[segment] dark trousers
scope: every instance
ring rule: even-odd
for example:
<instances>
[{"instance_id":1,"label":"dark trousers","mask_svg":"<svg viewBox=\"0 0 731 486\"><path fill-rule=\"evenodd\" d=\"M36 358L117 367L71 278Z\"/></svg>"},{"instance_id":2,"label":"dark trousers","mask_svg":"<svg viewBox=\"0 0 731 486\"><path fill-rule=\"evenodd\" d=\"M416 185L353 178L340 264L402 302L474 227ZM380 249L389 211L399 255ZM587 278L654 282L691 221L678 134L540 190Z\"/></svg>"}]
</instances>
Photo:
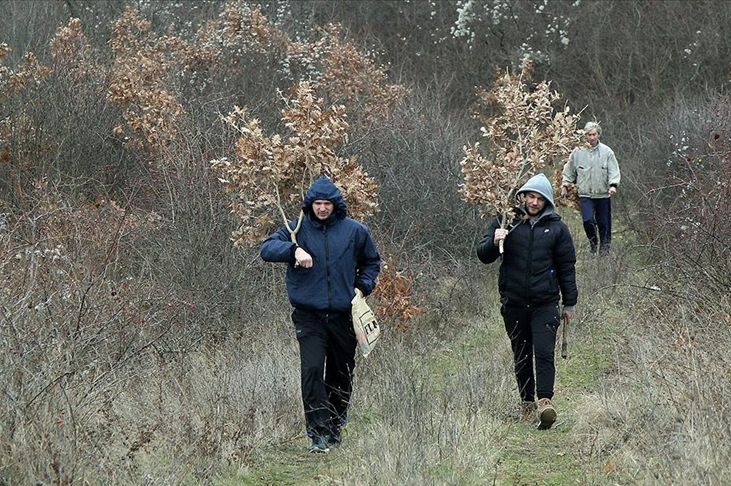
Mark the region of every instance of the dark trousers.
<instances>
[{"instance_id":1,"label":"dark trousers","mask_svg":"<svg viewBox=\"0 0 731 486\"><path fill-rule=\"evenodd\" d=\"M608 252L611 244L611 198L598 198L594 199L586 197L580 197L580 205L584 229L590 243L592 252L596 252L597 246L599 243L599 248L602 253Z\"/></svg>"},{"instance_id":2,"label":"dark trousers","mask_svg":"<svg viewBox=\"0 0 731 486\"><path fill-rule=\"evenodd\" d=\"M560 313L558 304L551 304L534 308L503 305L501 309L507 333L510 339L514 360L514 369L522 401L534 401L535 397L539 398L553 398L555 376L554 351L557 331L560 321ZM534 357L535 359L535 374L534 371Z\"/></svg>"},{"instance_id":3,"label":"dark trousers","mask_svg":"<svg viewBox=\"0 0 731 486\"><path fill-rule=\"evenodd\" d=\"M355 364L356 340L350 313L331 313L294 309L292 316L300 351L301 371L301 385L307 432L311 436L339 432L347 417L347 411L352 391L352 381Z\"/></svg>"}]
</instances>

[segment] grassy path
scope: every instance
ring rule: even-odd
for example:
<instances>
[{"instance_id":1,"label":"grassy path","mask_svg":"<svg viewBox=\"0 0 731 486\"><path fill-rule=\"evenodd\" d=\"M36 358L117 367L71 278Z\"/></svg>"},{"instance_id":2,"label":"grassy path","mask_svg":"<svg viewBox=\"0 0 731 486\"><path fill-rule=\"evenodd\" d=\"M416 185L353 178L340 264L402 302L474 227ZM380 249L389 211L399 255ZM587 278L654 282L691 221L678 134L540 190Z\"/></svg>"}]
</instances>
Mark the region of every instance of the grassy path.
<instances>
[{"instance_id":1,"label":"grassy path","mask_svg":"<svg viewBox=\"0 0 731 486\"><path fill-rule=\"evenodd\" d=\"M507 425L506 441L497 477L499 483L510 484L540 484L553 485L599 483L605 479L599 465L587 462L580 453L576 438L572 431L577 416L581 413L578 408L600 376L608 368L608 357L595 352L591 346L574 339L568 359L556 358L557 378L554 403L559 413L558 420L550 431L537 431L532 423L516 423Z\"/></svg>"},{"instance_id":2,"label":"grassy path","mask_svg":"<svg viewBox=\"0 0 731 486\"><path fill-rule=\"evenodd\" d=\"M582 455L572 430L580 405L609 365L609 357L596 351L601 348L602 337L597 330L592 330L592 339L586 339L587 330L572 330L569 359L557 359L556 407L559 413L558 421L550 431L538 431L532 423L501 420L496 436L500 437L497 458L491 471L486 471L454 481L454 476L440 474L440 467L433 468L432 484L481 484L488 480L496 484L545 485L580 484L601 484L609 481L600 464L592 463ZM304 452L307 442L302 438L291 443L276 445L256 451L250 456L248 466L232 474L232 478L216 483L221 485L318 484L363 484L369 481L355 479L357 473L350 468L350 459L367 453L352 444L325 455L312 456ZM502 330L496 326L490 326L490 331L482 334L464 333L449 351L433 357L428 366L432 369L436 383L453 375L472 360L485 359L485 355L507 346ZM354 420L348 431L351 437L361 434L365 427ZM395 478L393 485L400 481Z\"/></svg>"},{"instance_id":3,"label":"grassy path","mask_svg":"<svg viewBox=\"0 0 731 486\"><path fill-rule=\"evenodd\" d=\"M603 320L592 316L588 323L574 322L570 330L568 359L562 359L557 351L557 375L554 401L559 415L555 426L549 431L538 431L533 423L520 422L506 417L506 409L517 400L508 342L497 307L486 302L479 315L457 317L462 326L440 348L412 350L407 346L388 351L388 369L395 374L409 368L411 376L428 376L419 386L428 388L417 397L407 397L402 383L378 382L385 394L402 400L404 405L417 406L423 401L447 403L444 411L432 403L422 405L428 410L424 416L447 422L452 429L466 426L451 450L441 435L450 428L430 429L418 440L431 443L440 451L430 454L429 444L412 444L407 438L415 424L407 423L396 429L383 418L393 412L376 400L365 404L362 395L358 397L356 411L346 433L344 447L327 455L314 456L305 453L307 442L304 437L256 450L249 456L246 464L231 472L230 477L217 483L223 485L316 484L498 484L525 485L616 484L618 478L612 475L611 466L599 463L590 452L592 440L586 432L587 404L596 404L603 377L613 369L611 325L604 322L614 322L606 316L616 307L606 301ZM470 406L445 402L459 387L459 380L476 374L477 389L485 382L482 399L474 415ZM416 464L402 464L416 460L408 456L414 445L427 449L425 453L417 454ZM382 468L375 480L367 475L368 466ZM379 450L378 433L384 434L383 451ZM496 402L491 400L492 391L501 397ZM393 446L400 440L399 433L405 442L397 448ZM577 420L584 420L583 428L576 428ZM487 360L490 365L476 371ZM410 469L418 472L411 480ZM464 419L473 415L475 420Z\"/></svg>"}]
</instances>

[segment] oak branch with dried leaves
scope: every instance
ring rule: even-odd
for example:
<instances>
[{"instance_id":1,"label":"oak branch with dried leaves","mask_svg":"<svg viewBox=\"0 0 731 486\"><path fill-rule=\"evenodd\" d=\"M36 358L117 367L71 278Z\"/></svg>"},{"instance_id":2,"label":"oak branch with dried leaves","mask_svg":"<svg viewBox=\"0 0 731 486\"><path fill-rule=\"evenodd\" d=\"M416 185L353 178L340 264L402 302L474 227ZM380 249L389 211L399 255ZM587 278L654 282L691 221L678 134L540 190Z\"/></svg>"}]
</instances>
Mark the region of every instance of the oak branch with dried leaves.
<instances>
[{"instance_id":1,"label":"oak branch with dried leaves","mask_svg":"<svg viewBox=\"0 0 731 486\"><path fill-rule=\"evenodd\" d=\"M580 114L571 114L569 105L564 104L563 108L555 108L561 98L558 93L550 89L550 82L544 81L529 89L527 83L530 79L530 64L519 74L504 73L498 76L491 91L480 90L478 94L480 105L488 111L489 115L476 115L482 124L481 131L486 142L483 146L478 142L464 148L465 155L460 163L464 181L460 188L464 201L477 205L482 216L502 215L501 227L506 227L509 221L509 214L514 207L516 192L531 176L564 160L579 141L579 134L575 128ZM504 252L501 241L500 252Z\"/></svg>"},{"instance_id":2,"label":"oak branch with dried leaves","mask_svg":"<svg viewBox=\"0 0 731 486\"><path fill-rule=\"evenodd\" d=\"M305 191L317 176L324 174L337 183L348 203L348 211L355 219L363 219L377 211L377 184L357 162L355 157L344 158L337 155L336 148L347 140L348 125L343 105L334 106L329 109L322 109L322 100L317 98L311 85L305 81L295 86L292 98L286 100L286 106L282 111L282 122L292 133L286 136L264 134L257 119L249 117L245 108L235 108L224 120L241 135L236 143L236 160L224 158L212 161L212 165L225 189L232 197L230 208L241 223L232 235L235 246L258 244L274 227L278 218L285 224L290 224L286 213L302 215L300 206ZM290 225L290 231L294 233L295 228Z\"/></svg>"},{"instance_id":3,"label":"oak branch with dried leaves","mask_svg":"<svg viewBox=\"0 0 731 486\"><path fill-rule=\"evenodd\" d=\"M321 174L328 175L340 188L347 202L350 216L363 221L377 210L377 184L357 162L355 157L347 158L339 157L336 152L339 145L347 141L347 125L344 107L339 105L323 110L323 100L316 97L312 86L304 82L295 86L294 92L282 112L282 121L291 133L286 136L264 134L258 120L249 117L245 108L235 108L224 120L240 134L236 144L236 156L234 160L224 158L211 161L212 165L225 189L231 196L230 209L240 222L239 228L233 232L232 238L236 246L258 244L279 224L284 223L289 228L292 240L296 242L296 232L303 217L300 207L304 193L314 179ZM399 320L404 328L404 323L420 313L421 309L411 301L411 281L403 273L385 264L376 292L383 304L378 310L379 316ZM297 221L287 215L299 214Z\"/></svg>"}]
</instances>

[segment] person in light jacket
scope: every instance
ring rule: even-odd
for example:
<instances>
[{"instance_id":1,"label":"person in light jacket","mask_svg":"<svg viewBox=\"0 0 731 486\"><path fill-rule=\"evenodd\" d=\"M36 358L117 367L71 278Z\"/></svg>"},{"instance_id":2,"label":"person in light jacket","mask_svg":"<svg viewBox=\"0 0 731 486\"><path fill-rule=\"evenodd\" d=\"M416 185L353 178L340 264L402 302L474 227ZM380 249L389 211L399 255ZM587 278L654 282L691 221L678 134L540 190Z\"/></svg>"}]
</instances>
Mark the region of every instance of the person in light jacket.
<instances>
[{"instance_id":1,"label":"person in light jacket","mask_svg":"<svg viewBox=\"0 0 731 486\"><path fill-rule=\"evenodd\" d=\"M289 300L293 308L292 316L300 351L301 385L307 433L312 441L309 452L322 453L340 445L342 428L346 422L351 393L357 343L352 321L351 302L357 292L367 297L374 289L381 266L380 257L370 233L366 226L348 217L346 204L341 192L333 182L324 175L313 182L306 194L303 203L304 218L295 243L291 241L288 228L282 227L267 238L261 245L260 254L264 261L287 263L286 283ZM294 220L289 227L297 226Z\"/></svg>"},{"instance_id":2,"label":"person in light jacket","mask_svg":"<svg viewBox=\"0 0 731 486\"><path fill-rule=\"evenodd\" d=\"M547 176L538 174L527 181L517 192L523 203L514 210L516 216L507 228L501 228L500 217L494 219L477 248L477 254L482 263L491 263L500 257L499 242L504 239L504 251L500 267L498 285L501 303L501 312L513 353L515 374L521 399L521 409L524 419L537 415L539 429L549 429L555 421L557 416L553 402L555 375L555 341L561 318L569 320L573 317L578 297L575 267L575 250L569 229L554 210L553 190Z\"/></svg>"},{"instance_id":3,"label":"person in light jacket","mask_svg":"<svg viewBox=\"0 0 731 486\"><path fill-rule=\"evenodd\" d=\"M589 122L584 126L585 139L589 146L576 147L572 152L563 169L561 196L567 195L567 184L575 184L578 193L584 229L590 244L590 254L596 254L598 246L600 254L607 254L610 248L612 223L611 210L611 198L616 194L620 181L620 172L618 162L612 149L599 141L601 134L601 126L596 122Z\"/></svg>"}]
</instances>

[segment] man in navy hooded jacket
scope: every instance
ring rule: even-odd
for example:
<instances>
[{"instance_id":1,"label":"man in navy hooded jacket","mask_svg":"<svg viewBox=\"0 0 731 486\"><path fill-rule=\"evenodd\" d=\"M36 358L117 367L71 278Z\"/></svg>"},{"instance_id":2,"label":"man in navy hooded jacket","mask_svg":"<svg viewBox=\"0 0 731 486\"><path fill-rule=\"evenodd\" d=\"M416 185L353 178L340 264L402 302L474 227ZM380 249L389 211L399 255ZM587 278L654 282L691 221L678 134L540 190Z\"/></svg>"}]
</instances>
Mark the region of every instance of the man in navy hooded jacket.
<instances>
[{"instance_id":1,"label":"man in navy hooded jacket","mask_svg":"<svg viewBox=\"0 0 731 486\"><path fill-rule=\"evenodd\" d=\"M575 272L575 250L568 227L554 211L552 186L544 174L538 174L527 181L517 192L523 203L516 210L517 216L508 229L501 228L499 219L494 219L477 249L478 256L483 263L491 263L500 256L498 247L500 240L504 240L504 251L500 268L498 285L501 301L501 312L514 355L514 368L522 401L521 408L526 420L535 412L539 421L539 429L549 429L557 418L552 402L555 376L554 350L557 331L561 318L572 319L578 296ZM560 311L559 302L564 306ZM533 362L535 355L535 373Z\"/></svg>"},{"instance_id":2,"label":"man in navy hooded jacket","mask_svg":"<svg viewBox=\"0 0 731 486\"><path fill-rule=\"evenodd\" d=\"M304 218L295 243L291 241L289 231L284 226L272 234L262 244L260 252L263 261L288 263L286 281L289 300L294 309L292 315L300 350L302 395L308 436L312 439L311 452L324 452L340 444L342 427L345 423L352 390L352 381L357 343L352 323L351 302L357 291L366 296L373 292L381 264L380 256L366 226L348 217L346 204L340 191L327 177L322 176L315 180L305 195L303 204Z\"/></svg>"}]
</instances>

